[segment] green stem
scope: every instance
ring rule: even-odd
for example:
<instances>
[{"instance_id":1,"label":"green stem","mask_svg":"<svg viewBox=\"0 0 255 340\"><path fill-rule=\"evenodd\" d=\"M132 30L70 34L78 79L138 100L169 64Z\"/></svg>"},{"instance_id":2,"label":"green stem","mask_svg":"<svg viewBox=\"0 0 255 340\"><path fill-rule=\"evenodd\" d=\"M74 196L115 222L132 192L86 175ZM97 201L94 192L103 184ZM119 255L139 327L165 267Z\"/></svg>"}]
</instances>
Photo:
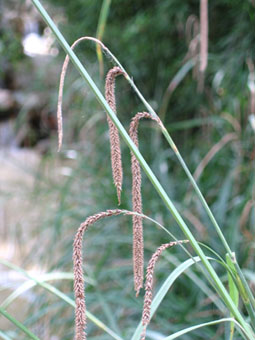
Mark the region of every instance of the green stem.
<instances>
[{"instance_id":1,"label":"green stem","mask_svg":"<svg viewBox=\"0 0 255 340\"><path fill-rule=\"evenodd\" d=\"M16 326L30 338L34 340L41 340L38 337L31 332L21 323L4 310L5 309L0 308L0 314L1 314Z\"/></svg>"},{"instance_id":2,"label":"green stem","mask_svg":"<svg viewBox=\"0 0 255 340\"><path fill-rule=\"evenodd\" d=\"M247 303L245 305L246 308L250 317L252 326L253 326L253 330L254 329L255 321L254 311L250 303L249 302L248 300Z\"/></svg>"},{"instance_id":3,"label":"green stem","mask_svg":"<svg viewBox=\"0 0 255 340\"><path fill-rule=\"evenodd\" d=\"M170 135L163 125L161 125L160 128L168 143L172 149L175 153L180 163L191 183L202 205L206 211L208 216L212 223L227 252L231 257L232 252L211 210L207 203L196 182L180 153L177 147L172 139ZM139 90L136 86L134 82L128 74L125 69L115 56L113 55L111 51L100 42L100 46L104 48L104 49L110 56L115 63L123 70L126 75L127 80L145 106L148 110L153 116L158 117L156 113L143 96ZM248 295L250 303L254 307L254 298L247 282L237 262L236 262L235 266L237 267L240 278Z\"/></svg>"},{"instance_id":4,"label":"green stem","mask_svg":"<svg viewBox=\"0 0 255 340\"><path fill-rule=\"evenodd\" d=\"M231 250L217 222L208 205L197 184L186 164L174 142L169 133L163 125L160 125L160 128L167 141L171 148L175 153L180 163L191 183L200 200L208 215L210 219L228 254L231 255ZM155 117L159 118L158 116L151 106L146 100L135 84L132 78L128 74L126 70L110 50L100 42L101 46L117 65L122 69L126 76L126 79L134 90L150 114Z\"/></svg>"},{"instance_id":5,"label":"green stem","mask_svg":"<svg viewBox=\"0 0 255 340\"><path fill-rule=\"evenodd\" d=\"M255 301L253 295L249 286L245 278L243 273L240 268L238 263L236 260L236 258L235 253L232 253L231 256L231 260L235 268L236 272L235 272L238 277L239 278L245 292L246 292L247 296L247 297L253 308L254 310L255 308ZM255 321L255 316L253 316L254 318ZM254 325L255 327L255 323L254 321Z\"/></svg>"},{"instance_id":6,"label":"green stem","mask_svg":"<svg viewBox=\"0 0 255 340\"><path fill-rule=\"evenodd\" d=\"M0 263L8 267L21 273L26 277L34 281L37 285L42 287L48 291L61 299L70 305L74 308L75 308L75 301L52 285L46 282L41 281L37 279L37 278L21 268L5 260L0 259ZM87 310L86 313L87 317L97 326L103 330L111 336L116 340L123 340L121 337L114 332L96 317L91 313Z\"/></svg>"},{"instance_id":7,"label":"green stem","mask_svg":"<svg viewBox=\"0 0 255 340\"><path fill-rule=\"evenodd\" d=\"M199 199L214 227L221 241L224 246L226 251L232 259L232 251L227 242L222 231L211 210L207 203L196 182L185 162L173 140L168 132L164 127L165 126L160 126L162 132L171 148L174 152L182 167L191 183L192 187L193 187ZM249 314L255 307L255 301L251 291L247 282L236 260L233 262L237 270L237 274L242 282L249 299L249 303L252 305L247 308ZM145 99L139 90L136 86L133 80L128 76L127 80L133 88L145 106L152 115L158 117L157 113L153 109ZM107 51L118 65L118 66L122 68L125 73L127 73L123 67L119 62L115 56L113 56L111 52L107 49ZM254 312L252 318L255 318ZM248 304L245 305L248 306Z\"/></svg>"},{"instance_id":8,"label":"green stem","mask_svg":"<svg viewBox=\"0 0 255 340\"><path fill-rule=\"evenodd\" d=\"M101 8L99 19L96 36L98 38L96 39L102 40L104 32L107 19L109 13L110 3L111 5L111 0L104 0ZM103 59L102 52L101 48L99 44L97 44L97 55L99 63L100 69L100 74L102 78L103 76L104 71L103 64Z\"/></svg>"},{"instance_id":9,"label":"green stem","mask_svg":"<svg viewBox=\"0 0 255 340\"><path fill-rule=\"evenodd\" d=\"M193 248L200 258L215 284L223 300L238 321L247 332L251 339L255 339L253 334L239 311L234 304L232 300L217 274L207 259L205 255L186 224L163 188L139 151L116 116L95 84L87 72L58 29L41 4L39 0L31 0L47 24L51 29L61 45L70 58L76 68L94 93L101 105L107 112L113 122L118 129L125 142L132 151L138 160L146 174L169 210L184 233L189 240Z\"/></svg>"},{"instance_id":10,"label":"green stem","mask_svg":"<svg viewBox=\"0 0 255 340\"><path fill-rule=\"evenodd\" d=\"M187 166L178 149L170 135L167 130L163 127L161 127L162 132L171 148L175 153L180 163L191 183L200 200L208 215L212 223L215 228L217 233L221 240L227 252L231 256L232 251L231 250L218 224L205 199L200 190L196 182ZM156 113L151 106L150 106L132 80L129 78L132 86L139 97L145 106L152 115L158 117Z\"/></svg>"}]
</instances>

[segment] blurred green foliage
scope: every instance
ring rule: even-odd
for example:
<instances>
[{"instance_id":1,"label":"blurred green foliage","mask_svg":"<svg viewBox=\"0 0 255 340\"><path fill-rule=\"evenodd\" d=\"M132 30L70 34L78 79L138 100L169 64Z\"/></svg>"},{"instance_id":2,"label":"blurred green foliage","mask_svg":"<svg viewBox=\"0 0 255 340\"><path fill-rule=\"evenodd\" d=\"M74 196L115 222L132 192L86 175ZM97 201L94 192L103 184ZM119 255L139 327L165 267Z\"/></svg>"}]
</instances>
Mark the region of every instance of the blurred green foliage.
<instances>
[{"instance_id":1,"label":"blurred green foliage","mask_svg":"<svg viewBox=\"0 0 255 340\"><path fill-rule=\"evenodd\" d=\"M176 0L168 1L161 1L153 0L147 1L139 0L137 1L113 1L111 7L104 35L104 42L117 56L142 90L147 100L153 101L155 108L159 108L164 93L170 81L181 66L188 49L185 28L188 17L193 14L199 19L199 1L195 0L183 1ZM199 96L196 92L196 84L189 75L177 90L172 99L168 111L167 120L172 121L196 117L199 105L204 104L208 105L208 99L212 105L209 110L218 109L212 101L217 101L219 95L213 91L212 83L217 72L221 72L223 76L221 86L223 90L221 94L221 109L229 107L233 110L233 99L239 96L241 91L246 87L248 72L246 64L247 57L255 58L254 46L255 42L254 32L255 24L254 4L250 1L215 0L209 2L209 61L206 73L206 89L205 94ZM59 0L53 3L60 6L64 9L67 21L60 27L70 42L83 35L96 35L96 25L102 3L101 1L80 0L66 3Z\"/></svg>"}]
</instances>

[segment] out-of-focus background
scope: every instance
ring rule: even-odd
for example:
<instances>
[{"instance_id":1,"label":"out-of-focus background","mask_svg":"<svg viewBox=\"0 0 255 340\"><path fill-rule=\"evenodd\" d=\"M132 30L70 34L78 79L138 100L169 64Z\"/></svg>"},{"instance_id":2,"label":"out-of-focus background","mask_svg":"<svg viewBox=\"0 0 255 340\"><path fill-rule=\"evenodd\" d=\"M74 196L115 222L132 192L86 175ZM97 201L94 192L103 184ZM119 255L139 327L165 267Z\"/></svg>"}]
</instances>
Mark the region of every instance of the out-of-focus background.
<instances>
[{"instance_id":1,"label":"out-of-focus background","mask_svg":"<svg viewBox=\"0 0 255 340\"><path fill-rule=\"evenodd\" d=\"M46 273L58 273L51 283L72 298L72 240L79 225L88 215L118 206L111 174L108 130L104 111L71 64L67 73L63 99L64 139L62 150L57 154L57 125L56 114L59 77L65 55L29 0L25 1L0 1L0 258L10 262L1 265L0 286L0 303L8 304L7 310L42 339L70 339L73 335L74 308L43 289L36 287L23 292L19 297L6 302L7 297L24 283L24 276L9 264L16 265L38 278L43 278ZM111 0L101 39L124 66L148 101L157 112L172 136L213 211L232 248L236 251L240 262L254 282L254 247L255 217L254 211L255 103L255 0L209 0L209 46L208 65L203 78L199 70L199 0L139 0L121 1ZM115 331L129 339L141 315L143 299L134 297L132 275L132 252L131 219L122 216L99 223L91 229L85 239L88 309ZM224 256L224 252L207 217L173 153L150 123L142 121L140 131L140 149L197 238ZM218 317L219 312L194 282L200 282L199 272L194 271L192 278L187 276L170 291L153 320L148 338L160 339L184 327ZM43 3L69 43L82 36L97 36L102 0L45 1ZM143 199L144 213L165 225L179 238L183 236L146 177L143 175ZM125 80L119 78L116 87L118 116L127 130L132 116L144 108ZM101 73L94 42L82 42L76 52L99 87L103 92L105 74L114 64L105 56ZM169 239L149 222L145 222L145 257L147 262L154 249ZM124 184L121 208L131 210L130 152L123 142ZM177 248L157 266L156 287L185 255ZM194 331L183 339L224 339L224 327L211 328ZM11 339L25 339L22 333L1 316L0 329ZM108 335L89 321L88 330L91 339L109 339Z\"/></svg>"}]
</instances>

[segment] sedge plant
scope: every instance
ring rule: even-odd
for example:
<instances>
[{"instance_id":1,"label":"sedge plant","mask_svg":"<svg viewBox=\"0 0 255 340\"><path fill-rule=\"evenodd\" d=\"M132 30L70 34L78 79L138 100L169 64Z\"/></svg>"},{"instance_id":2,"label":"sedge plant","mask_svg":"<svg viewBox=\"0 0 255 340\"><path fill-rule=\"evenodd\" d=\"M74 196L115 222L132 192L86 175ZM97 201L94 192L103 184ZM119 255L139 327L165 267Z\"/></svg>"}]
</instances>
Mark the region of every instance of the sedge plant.
<instances>
[{"instance_id":1,"label":"sedge plant","mask_svg":"<svg viewBox=\"0 0 255 340\"><path fill-rule=\"evenodd\" d=\"M61 44L76 67L89 84L99 101L106 110L109 116L118 129L120 133L138 160L151 181L159 193L165 203L170 210L194 249L200 257L209 274L214 282L218 291L222 298L229 308L232 313L235 310L233 314L237 319L241 325L247 327L247 325L228 294L225 289L214 270L206 259L205 255L180 215L162 187L136 147L130 139L116 116L88 74L66 42L38 0L33 2L44 19L51 28ZM225 239L218 225L195 182L174 143L164 127L162 125L162 131L180 161L200 198L220 237L228 253L233 256L232 252ZM254 299L244 278L240 271L236 261L234 261L236 272L241 282L241 287L246 291L251 309L252 314L253 313ZM153 115L156 115L140 93L129 76L127 78L136 90L136 91L146 106ZM251 331L248 326L249 332Z\"/></svg>"},{"instance_id":2,"label":"sedge plant","mask_svg":"<svg viewBox=\"0 0 255 340\"><path fill-rule=\"evenodd\" d=\"M137 160L168 209L178 224L190 245L197 256L190 259L182 268L188 268L188 265L199 262L203 265L203 272L220 298L227 308L232 317L230 318L225 318L205 324L192 327L188 330L184 330L168 337L165 339L173 339L194 329L212 324L224 322L230 322L237 325L241 336L245 339L255 339L254 329L255 329L254 313L255 305L254 298L247 282L240 268L233 252L227 242L217 222L196 183L171 137L162 123L160 122L159 126L164 136L180 162L216 230L222 243L228 255L227 269L231 276L231 284L235 285L247 309L250 318L248 322L240 310L235 298L227 290L199 243L195 238L179 212L138 149L138 144L129 136L116 115L113 108L99 90L85 68L75 54L42 5L39 0L31 0L48 26L50 27L56 38L78 71L89 86L99 102L103 107L112 123L130 149L132 156ZM78 252L78 257L74 254L74 259L78 261L79 265L78 277L75 281L75 290L79 300L75 301L79 311L77 319L82 321L82 326L77 326L78 332L84 333L85 313L85 307L82 302L84 292L83 285L79 285L79 282L83 282L83 274L80 270L81 267L80 258L81 253ZM113 60L120 69L149 112L150 118L158 120L157 115L139 91L131 78L119 62L103 44L98 40L91 38L112 56ZM147 322L154 313L153 307L162 301L157 294L149 309L148 307L148 298L145 309L147 314L143 321L143 325L147 327ZM154 268L157 259L163 250L175 244L176 243L168 243L158 248L157 252L153 256L150 265ZM143 332L139 324L138 327L131 340L137 340ZM147 284L147 291L151 292L151 273L149 268L149 274ZM80 233L83 233L84 229L87 225L86 222L81 226ZM80 250L81 244L81 236L79 239L78 245ZM184 271L179 270L177 277ZM83 333L79 339L83 339L85 335ZM205 0L202 6L203 10L206 3ZM3 315L6 314L4 310L0 310ZM141 210L136 212L141 213Z\"/></svg>"}]
</instances>

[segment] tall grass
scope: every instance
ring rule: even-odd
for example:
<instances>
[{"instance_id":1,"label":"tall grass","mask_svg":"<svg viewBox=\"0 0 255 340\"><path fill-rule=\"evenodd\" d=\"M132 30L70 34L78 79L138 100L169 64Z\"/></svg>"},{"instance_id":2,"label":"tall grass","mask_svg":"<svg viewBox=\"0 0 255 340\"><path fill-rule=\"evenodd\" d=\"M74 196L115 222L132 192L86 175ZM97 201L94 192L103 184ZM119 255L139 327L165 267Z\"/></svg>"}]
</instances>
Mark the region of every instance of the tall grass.
<instances>
[{"instance_id":1,"label":"tall grass","mask_svg":"<svg viewBox=\"0 0 255 340\"><path fill-rule=\"evenodd\" d=\"M193 264L201 261L203 266L199 268L211 285L221 302L226 306L228 311L232 318L223 318L219 320L193 326L188 329L177 332L165 339L173 339L181 335L199 328L219 323L227 322L231 322L231 336L233 336L233 324L236 324L241 336L246 339L255 339L254 330L255 325L254 314L255 303L253 295L245 278L239 267L234 254L215 218L190 172L171 137L162 123L159 123L160 128L167 141L177 157L196 192L218 235L228 255L228 260L226 263L222 260L218 261L224 265L229 275L229 285L236 288L227 291L223 282L211 263L214 258L209 258L203 248L194 235L186 223L175 205L166 192L138 149L138 141L131 135L129 136L117 117L113 106L103 96L88 73L53 22L41 4L38 0L31 0L41 15L53 32L70 59L80 73L82 77L88 84L109 117L110 121L119 132L123 139L130 149L132 154L132 161L136 168L139 161L139 163L169 211L190 243L193 251L197 256L185 261L178 266L176 271L170 274L167 280L162 286L152 302L151 299L151 284L152 280L151 275L151 271L149 271L149 282L146 286L147 296L146 305L148 308L148 293L150 297L151 309L143 319L143 326L147 325L148 321L152 316L161 303L169 288L180 275ZM82 237L78 237L78 258L74 254L75 263L74 267L76 272L74 286L76 297L76 307L79 311L75 318L78 320L76 336L77 340L85 338L84 328L85 326L85 306L83 302L84 294L82 265L81 260L81 246ZM150 117L158 121L158 117L154 111L142 95L135 85L132 79L115 58L114 56L113 59L125 75L127 80L131 85L149 111L144 117ZM241 308L239 308L236 297L237 291L243 301L249 315L249 319L245 317ZM136 220L140 221L142 211L141 208L141 197L133 206L134 211L138 213ZM5 311L1 310L3 314L25 333L31 337L31 334L16 321L11 319ZM154 267L156 261L162 250L174 243L170 243L158 249L157 253L152 258L151 266ZM139 324L133 335L132 340L140 339L142 331L141 324ZM143 252L143 247L141 241L143 237L139 234L139 243L138 250ZM108 333L117 339L118 337L111 329ZM86 221L79 230L83 233L84 229L87 226ZM135 178L140 186L139 174L135 174ZM140 253L139 267L143 266ZM106 48L99 41L95 41L104 48ZM105 330L110 330L103 325L101 328ZM137 292L141 287L137 283ZM85 220L91 222L91 217ZM77 272L77 262L80 265ZM141 280L141 275L138 275L138 280ZM42 286L47 289L47 285L43 284ZM141 231L141 224L138 229ZM137 194L133 192L133 197ZM74 248L77 250L76 243ZM61 294L55 294L60 297ZM113 147L114 151L117 147ZM37 283L41 284L39 280Z\"/></svg>"}]
</instances>

